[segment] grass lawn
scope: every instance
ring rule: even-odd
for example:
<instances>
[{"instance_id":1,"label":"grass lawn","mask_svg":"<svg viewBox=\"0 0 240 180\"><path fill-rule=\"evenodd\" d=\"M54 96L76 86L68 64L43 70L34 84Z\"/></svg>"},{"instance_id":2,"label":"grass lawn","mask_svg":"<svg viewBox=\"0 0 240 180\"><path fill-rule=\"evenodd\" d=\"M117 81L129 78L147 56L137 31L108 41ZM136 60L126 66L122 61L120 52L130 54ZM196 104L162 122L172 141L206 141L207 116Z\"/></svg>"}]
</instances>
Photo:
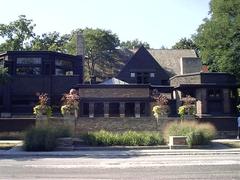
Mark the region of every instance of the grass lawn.
<instances>
[{"instance_id":1,"label":"grass lawn","mask_svg":"<svg viewBox=\"0 0 240 180\"><path fill-rule=\"evenodd\" d=\"M229 142L225 141L227 142L221 142L221 144L223 144L232 148L240 148L240 141L235 141Z\"/></svg>"}]
</instances>

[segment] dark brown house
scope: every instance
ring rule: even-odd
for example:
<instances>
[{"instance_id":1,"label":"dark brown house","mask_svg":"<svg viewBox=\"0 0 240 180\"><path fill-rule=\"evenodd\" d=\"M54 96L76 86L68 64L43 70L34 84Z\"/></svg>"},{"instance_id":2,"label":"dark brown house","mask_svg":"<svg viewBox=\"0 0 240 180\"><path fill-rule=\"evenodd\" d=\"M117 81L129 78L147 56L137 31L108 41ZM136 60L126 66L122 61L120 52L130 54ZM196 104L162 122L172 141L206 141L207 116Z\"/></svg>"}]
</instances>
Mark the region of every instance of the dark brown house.
<instances>
[{"instance_id":1,"label":"dark brown house","mask_svg":"<svg viewBox=\"0 0 240 180\"><path fill-rule=\"evenodd\" d=\"M48 51L9 51L0 55L0 64L3 66L8 68L8 71L11 76L11 80L8 84L0 86L0 111L2 114L7 113L8 115L32 113L32 108L35 104L37 100L36 92L49 94L50 100L50 104L54 106L59 106L60 99L62 95L75 85L83 82L83 75L82 56L74 56L66 54Z\"/></svg>"},{"instance_id":2,"label":"dark brown house","mask_svg":"<svg viewBox=\"0 0 240 180\"><path fill-rule=\"evenodd\" d=\"M219 130L231 130L235 128L236 124L235 118L236 114L237 92L237 83L236 79L233 75L226 73L215 73L201 72L202 66L201 61L193 50L148 50L143 47L141 47L132 55L119 72L114 79L109 79L100 84L88 85L78 85L81 99L80 109L81 109L80 115L90 117L133 117L138 118L151 116L151 110L153 105L152 94L153 90L158 90L158 93L163 94L169 98L171 110L170 116L177 116L177 109L182 104L182 100L186 95L190 95L196 98L197 118L201 121L209 121L215 124Z\"/></svg>"}]
</instances>

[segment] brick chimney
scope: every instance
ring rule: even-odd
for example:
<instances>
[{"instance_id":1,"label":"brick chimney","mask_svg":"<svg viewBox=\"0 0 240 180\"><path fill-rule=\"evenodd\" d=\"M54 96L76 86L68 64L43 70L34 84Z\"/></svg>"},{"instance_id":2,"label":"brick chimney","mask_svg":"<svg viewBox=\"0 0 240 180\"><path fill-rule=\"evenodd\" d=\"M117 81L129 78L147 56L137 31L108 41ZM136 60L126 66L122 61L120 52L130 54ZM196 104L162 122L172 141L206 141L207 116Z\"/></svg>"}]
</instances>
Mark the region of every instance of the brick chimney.
<instances>
[{"instance_id":1,"label":"brick chimney","mask_svg":"<svg viewBox=\"0 0 240 180\"><path fill-rule=\"evenodd\" d=\"M77 55L82 56L83 60L84 58L84 54L85 56L84 51L84 39L82 33L78 32L77 35L77 36L76 40L77 38L76 43L77 43L76 46Z\"/></svg>"}]
</instances>

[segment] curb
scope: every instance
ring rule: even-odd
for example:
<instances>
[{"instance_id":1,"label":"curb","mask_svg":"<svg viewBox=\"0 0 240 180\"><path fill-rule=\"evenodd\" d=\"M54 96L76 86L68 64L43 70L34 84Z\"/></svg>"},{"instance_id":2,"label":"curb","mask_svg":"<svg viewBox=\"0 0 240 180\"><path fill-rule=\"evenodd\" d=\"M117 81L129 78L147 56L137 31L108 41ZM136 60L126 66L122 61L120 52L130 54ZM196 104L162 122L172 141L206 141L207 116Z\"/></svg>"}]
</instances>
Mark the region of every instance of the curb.
<instances>
[{"instance_id":1,"label":"curb","mask_svg":"<svg viewBox=\"0 0 240 180\"><path fill-rule=\"evenodd\" d=\"M0 151L0 158L3 157L27 157L31 156L38 157L90 157L94 158L99 157L105 158L116 157L122 158L120 157L127 157L148 156L169 155L217 155L222 154L220 155L239 154L240 156L240 149L236 149L214 150L210 150L202 149L204 150L192 149L180 149L176 150L176 149L171 150L167 149L134 149L103 149L99 150L95 149L95 150L85 148L81 150L66 151L62 151L40 152L27 152L20 149L13 151L8 150L4 151Z\"/></svg>"}]
</instances>

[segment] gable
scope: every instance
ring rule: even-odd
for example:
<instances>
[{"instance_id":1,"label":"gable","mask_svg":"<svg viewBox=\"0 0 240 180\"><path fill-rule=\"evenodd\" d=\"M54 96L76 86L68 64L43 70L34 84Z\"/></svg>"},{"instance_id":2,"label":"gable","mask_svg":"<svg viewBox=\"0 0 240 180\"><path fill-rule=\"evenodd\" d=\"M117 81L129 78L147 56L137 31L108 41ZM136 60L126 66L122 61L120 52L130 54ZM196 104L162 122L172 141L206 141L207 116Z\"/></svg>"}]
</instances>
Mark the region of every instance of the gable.
<instances>
[{"instance_id":1,"label":"gable","mask_svg":"<svg viewBox=\"0 0 240 180\"><path fill-rule=\"evenodd\" d=\"M131 73L154 73L154 77L150 77L149 79L149 83L154 84L162 84L160 83L164 80L165 81L169 79L169 77L167 73L165 71L157 62L149 52L142 46L139 49L126 64L120 72L117 77L118 78L126 82L131 83L137 83L136 78L137 77L131 77Z\"/></svg>"}]
</instances>

